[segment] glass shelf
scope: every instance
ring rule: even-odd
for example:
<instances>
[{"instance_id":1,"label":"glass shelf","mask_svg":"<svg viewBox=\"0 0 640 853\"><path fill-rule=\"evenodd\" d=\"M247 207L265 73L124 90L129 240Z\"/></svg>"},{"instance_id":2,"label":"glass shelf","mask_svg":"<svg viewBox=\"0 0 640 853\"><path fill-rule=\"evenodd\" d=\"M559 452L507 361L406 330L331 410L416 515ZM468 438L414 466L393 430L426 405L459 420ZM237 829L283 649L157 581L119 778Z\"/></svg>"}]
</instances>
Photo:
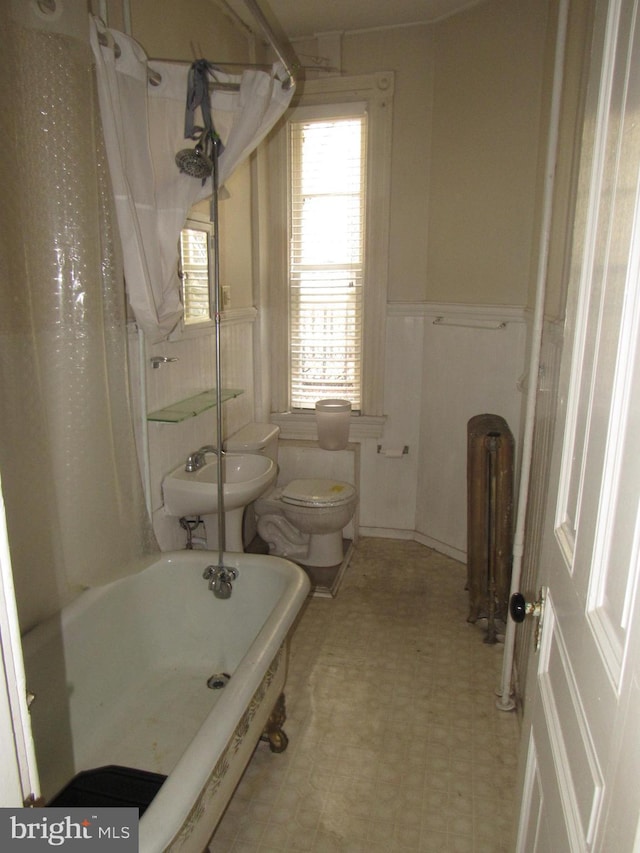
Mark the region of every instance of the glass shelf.
<instances>
[{"instance_id":1,"label":"glass shelf","mask_svg":"<svg viewBox=\"0 0 640 853\"><path fill-rule=\"evenodd\" d=\"M211 389L146 415L148 421L167 423L179 423L185 420L196 416L216 406L216 389ZM243 389L223 389L221 395L223 402L237 397L243 393Z\"/></svg>"}]
</instances>

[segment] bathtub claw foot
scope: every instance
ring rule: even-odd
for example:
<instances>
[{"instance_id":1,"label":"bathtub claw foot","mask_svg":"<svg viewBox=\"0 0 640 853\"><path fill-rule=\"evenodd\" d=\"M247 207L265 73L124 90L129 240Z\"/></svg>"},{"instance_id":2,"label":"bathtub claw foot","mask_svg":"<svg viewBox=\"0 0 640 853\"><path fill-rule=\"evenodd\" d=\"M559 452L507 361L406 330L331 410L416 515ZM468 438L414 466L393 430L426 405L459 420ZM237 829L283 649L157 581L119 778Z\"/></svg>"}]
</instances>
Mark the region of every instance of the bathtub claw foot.
<instances>
[{"instance_id":1,"label":"bathtub claw foot","mask_svg":"<svg viewBox=\"0 0 640 853\"><path fill-rule=\"evenodd\" d=\"M285 751L289 742L288 737L282 729L281 731L272 733L268 737L270 744L270 750L274 753L281 753Z\"/></svg>"},{"instance_id":2,"label":"bathtub claw foot","mask_svg":"<svg viewBox=\"0 0 640 853\"><path fill-rule=\"evenodd\" d=\"M280 753L285 751L288 745L288 738L282 728L286 719L285 696L281 693L271 713L261 737L261 741L268 741L270 746L270 750L275 753Z\"/></svg>"}]
</instances>

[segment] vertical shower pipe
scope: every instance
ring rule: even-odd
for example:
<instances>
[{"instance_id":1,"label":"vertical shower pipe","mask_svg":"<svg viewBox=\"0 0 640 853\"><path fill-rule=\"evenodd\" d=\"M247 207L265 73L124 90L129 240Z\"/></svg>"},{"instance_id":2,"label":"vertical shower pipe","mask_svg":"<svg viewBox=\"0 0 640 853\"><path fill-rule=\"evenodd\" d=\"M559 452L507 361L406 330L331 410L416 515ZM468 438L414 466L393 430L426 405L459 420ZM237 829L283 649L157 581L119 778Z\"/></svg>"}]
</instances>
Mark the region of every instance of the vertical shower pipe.
<instances>
[{"instance_id":1,"label":"vertical shower pipe","mask_svg":"<svg viewBox=\"0 0 640 853\"><path fill-rule=\"evenodd\" d=\"M127 35L132 35L132 26L131 5L130 0L122 0L122 10L124 26L124 30Z\"/></svg>"},{"instance_id":2,"label":"vertical shower pipe","mask_svg":"<svg viewBox=\"0 0 640 853\"><path fill-rule=\"evenodd\" d=\"M217 469L218 523L218 568L224 568L223 557L226 546L226 533L224 513L224 460L222 445L222 408L221 331L220 327L221 317L219 247L218 202L218 149L219 143L217 139L213 139L212 152L212 192L210 206L210 218L213 224L214 292L215 348L216 412L217 443L218 451Z\"/></svg>"},{"instance_id":3,"label":"vertical shower pipe","mask_svg":"<svg viewBox=\"0 0 640 853\"><path fill-rule=\"evenodd\" d=\"M561 0L558 10L558 28L555 49L553 82L545 165L545 177L537 279L528 380L525 422L516 525L514 534L512 574L510 596L519 590L521 578L529 484L530 485L534 427L541 355L550 237L563 79L569 0ZM516 706L511 690L515 641L515 622L508 616L506 630L501 683L498 695L497 708L506 711L513 710Z\"/></svg>"}]
</instances>

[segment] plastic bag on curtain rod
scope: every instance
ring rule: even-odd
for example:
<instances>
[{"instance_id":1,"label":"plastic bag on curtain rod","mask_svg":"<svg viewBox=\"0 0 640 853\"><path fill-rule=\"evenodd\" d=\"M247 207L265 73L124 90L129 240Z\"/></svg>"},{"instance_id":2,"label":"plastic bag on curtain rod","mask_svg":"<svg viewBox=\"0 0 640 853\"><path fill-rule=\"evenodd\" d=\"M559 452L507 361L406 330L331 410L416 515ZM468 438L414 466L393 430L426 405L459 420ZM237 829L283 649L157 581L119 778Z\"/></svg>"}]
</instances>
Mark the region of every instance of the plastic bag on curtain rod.
<instances>
[{"instance_id":1,"label":"plastic bag on curtain rod","mask_svg":"<svg viewBox=\"0 0 640 853\"><path fill-rule=\"evenodd\" d=\"M189 207L212 193L210 180L204 184L180 172L175 163L175 154L184 147L184 117L189 65L149 60L140 45L124 33L106 29L98 19L90 17L90 38L96 61L101 116L114 192L129 299L138 323L152 343L164 340L181 318L180 285L177 273L178 241ZM248 157L285 111L295 88L284 90L280 82L287 74L279 64L270 73L250 69L241 75L216 74L221 81L240 84L239 92L213 92L211 103L214 125L225 146L219 162L219 184L223 184L238 165ZM156 86L148 85L148 69L158 72L162 81ZM98 41L98 31L107 37L108 46L101 46ZM111 46L115 41L120 49L117 59Z\"/></svg>"}]
</instances>

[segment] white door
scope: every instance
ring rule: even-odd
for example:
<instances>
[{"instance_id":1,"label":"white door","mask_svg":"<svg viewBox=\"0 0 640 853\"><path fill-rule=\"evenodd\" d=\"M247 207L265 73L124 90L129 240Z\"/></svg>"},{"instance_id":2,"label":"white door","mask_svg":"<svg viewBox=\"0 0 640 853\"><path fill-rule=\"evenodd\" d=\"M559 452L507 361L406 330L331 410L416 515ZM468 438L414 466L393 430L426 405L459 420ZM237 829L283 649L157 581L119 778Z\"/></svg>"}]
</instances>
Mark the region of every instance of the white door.
<instances>
[{"instance_id":1,"label":"white door","mask_svg":"<svg viewBox=\"0 0 640 853\"><path fill-rule=\"evenodd\" d=\"M39 782L27 702L27 694L17 613L12 576L2 488L0 483L0 755L2 766L0 777L0 807L21 807L25 801L35 801L39 794Z\"/></svg>"},{"instance_id":2,"label":"white door","mask_svg":"<svg viewBox=\"0 0 640 853\"><path fill-rule=\"evenodd\" d=\"M640 849L640 598L637 591L640 544L640 45L639 0L598 1L587 104L565 343L559 393L560 402L539 571L539 587L547 588L540 647L529 662L521 757L522 802L516 850L554 853L596 851L619 853Z\"/></svg>"}]
</instances>

